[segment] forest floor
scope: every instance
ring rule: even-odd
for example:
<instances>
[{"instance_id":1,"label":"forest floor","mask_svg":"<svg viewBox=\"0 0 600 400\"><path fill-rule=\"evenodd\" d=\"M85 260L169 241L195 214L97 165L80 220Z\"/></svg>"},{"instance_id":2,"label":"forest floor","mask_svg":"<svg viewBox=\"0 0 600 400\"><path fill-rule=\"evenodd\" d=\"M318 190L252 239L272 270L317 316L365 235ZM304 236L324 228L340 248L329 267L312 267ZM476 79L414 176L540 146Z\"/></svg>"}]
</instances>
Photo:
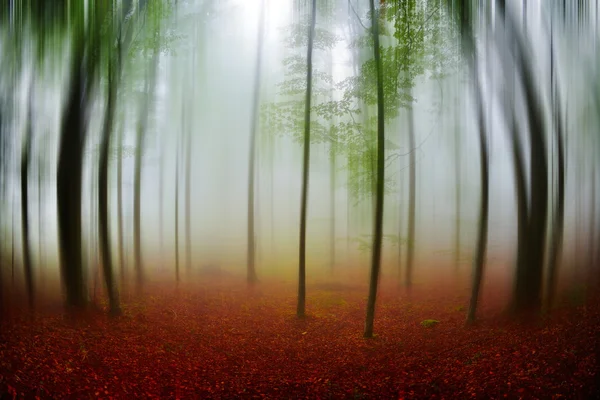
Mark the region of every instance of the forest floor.
<instances>
[{"instance_id":1,"label":"forest floor","mask_svg":"<svg viewBox=\"0 0 600 400\"><path fill-rule=\"evenodd\" d=\"M589 294L587 303L576 291L563 295L551 316L527 323L510 321L503 314L507 287L486 285L476 326L464 326L468 288L442 283L449 279L436 279L436 285L417 285L409 292L383 279L376 312L375 338L362 338L367 288L351 276L345 280L308 282L306 319L296 319L296 285L293 280L266 279L249 289L240 277L221 276L175 286L157 283L146 285L144 297L123 295L123 316L108 318L104 301L79 319L66 318L51 302L43 302L34 315L14 312L3 320L0 342L0 398L211 399L259 398L272 399L339 399L487 398L596 399L599 387L600 304L598 295ZM430 318L440 322L428 328L420 323Z\"/></svg>"}]
</instances>

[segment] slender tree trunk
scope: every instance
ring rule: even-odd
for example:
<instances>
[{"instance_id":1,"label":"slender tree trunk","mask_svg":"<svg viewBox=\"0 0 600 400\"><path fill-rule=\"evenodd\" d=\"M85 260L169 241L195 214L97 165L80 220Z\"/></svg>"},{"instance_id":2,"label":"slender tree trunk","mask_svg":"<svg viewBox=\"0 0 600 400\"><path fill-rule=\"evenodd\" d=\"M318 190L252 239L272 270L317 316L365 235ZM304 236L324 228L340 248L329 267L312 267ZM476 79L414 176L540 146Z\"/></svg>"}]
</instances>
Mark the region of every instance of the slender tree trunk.
<instances>
[{"instance_id":1,"label":"slender tree trunk","mask_svg":"<svg viewBox=\"0 0 600 400\"><path fill-rule=\"evenodd\" d=\"M186 162L185 203L185 211L186 219L185 223L186 237L186 267L188 274L191 272L192 262L191 252L192 248L191 231L191 160L192 134L192 130L188 129L186 132L186 154L185 158Z\"/></svg>"},{"instance_id":2,"label":"slender tree trunk","mask_svg":"<svg viewBox=\"0 0 600 400\"><path fill-rule=\"evenodd\" d=\"M413 264L414 260L415 238L415 225L416 191L416 146L415 139L414 116L414 112L411 104L409 111L409 164L409 192L408 227L407 250L407 260L406 267L405 284L408 289L412 286Z\"/></svg>"},{"instance_id":3,"label":"slender tree trunk","mask_svg":"<svg viewBox=\"0 0 600 400\"><path fill-rule=\"evenodd\" d=\"M34 309L34 283L32 263L29 222L30 211L29 210L29 199L28 180L29 170L31 163L32 131L33 83L32 81L29 94L28 116L23 148L21 158L21 197L22 219L22 234L23 260L24 272L26 284L28 300L29 309Z\"/></svg>"},{"instance_id":4,"label":"slender tree trunk","mask_svg":"<svg viewBox=\"0 0 600 400\"><path fill-rule=\"evenodd\" d=\"M304 319L305 313L306 281L306 243L307 211L310 153L310 133L311 111L312 81L312 71L313 67L312 63L314 36L316 21L316 0L312 0L310 28L308 34L307 65L307 86L305 103L304 126L304 141L303 164L302 182L301 205L300 228L299 259L299 274L298 293L297 316Z\"/></svg>"},{"instance_id":5,"label":"slender tree trunk","mask_svg":"<svg viewBox=\"0 0 600 400\"><path fill-rule=\"evenodd\" d=\"M122 163L123 165L123 153L124 139L123 124L121 124L119 131L119 140L117 166L117 200L118 236L119 262L121 287L122 290L125 283L125 258L123 224L123 170Z\"/></svg>"},{"instance_id":6,"label":"slender tree trunk","mask_svg":"<svg viewBox=\"0 0 600 400\"><path fill-rule=\"evenodd\" d=\"M547 285L546 310L550 310L553 306L556 287L556 279L558 271L559 261L562 250L564 224L565 172L565 161L563 137L563 133L562 108L559 102L560 97L557 94L556 79L554 65L554 48L552 42L551 47L551 77L553 114L556 118L554 130L557 149L557 188L555 209L550 248L547 281ZM553 40L553 33L550 39Z\"/></svg>"},{"instance_id":7,"label":"slender tree trunk","mask_svg":"<svg viewBox=\"0 0 600 400\"><path fill-rule=\"evenodd\" d=\"M248 208L247 215L248 219L247 228L247 284L253 284L257 282L257 276L255 266L255 253L256 249L255 236L255 187L256 145L256 138L258 126L259 116L260 88L262 63L262 56L264 29L265 0L261 2L260 16L258 27L258 33L257 54L255 75L254 88L253 111L251 124L249 154L248 179Z\"/></svg>"},{"instance_id":8,"label":"slender tree trunk","mask_svg":"<svg viewBox=\"0 0 600 400\"><path fill-rule=\"evenodd\" d=\"M179 147L179 141L178 139L177 152L176 165L175 188L175 266L176 282L179 283L180 282L179 259L179 174L180 176L179 167L179 158L180 154Z\"/></svg>"},{"instance_id":9,"label":"slender tree trunk","mask_svg":"<svg viewBox=\"0 0 600 400\"><path fill-rule=\"evenodd\" d=\"M455 192L455 236L454 234L455 242L455 256L454 263L455 271L458 271L460 267L461 253L461 200L462 172L461 148L460 141L461 137L460 132L460 126L455 126L455 179L456 183ZM460 120L456 122L460 125Z\"/></svg>"},{"instance_id":10,"label":"slender tree trunk","mask_svg":"<svg viewBox=\"0 0 600 400\"><path fill-rule=\"evenodd\" d=\"M383 75L381 61L379 39L379 28L378 24L379 14L374 5L374 0L370 0L371 22L371 26L374 43L374 56L377 79L377 162L376 192L374 220L374 227L369 292L367 303L366 317L364 333L364 338L369 338L373 337L373 328L379 276L381 260L381 253L383 222L384 201L385 163L384 102L383 79Z\"/></svg>"},{"instance_id":11,"label":"slender tree trunk","mask_svg":"<svg viewBox=\"0 0 600 400\"><path fill-rule=\"evenodd\" d=\"M460 23L462 50L468 61L470 70L474 80L473 88L476 101L479 135L480 165L481 193L481 203L476 253L473 268L473 283L472 290L467 318L467 324L474 323L480 292L482 279L484 270L487 245L488 222L489 206L489 169L487 136L485 118L479 73L479 65L477 59L477 51L473 39L470 15L471 11L468 3L464 3L459 12L461 23Z\"/></svg>"},{"instance_id":12,"label":"slender tree trunk","mask_svg":"<svg viewBox=\"0 0 600 400\"><path fill-rule=\"evenodd\" d=\"M145 145L145 139L149 115L149 109L154 92L158 60L158 48L155 48L149 76L147 77L144 100L140 117L137 128L136 147L134 181L134 251L136 279L136 287L139 292L142 287L144 279L144 274L141 257L141 184L142 162L142 156Z\"/></svg>"},{"instance_id":13,"label":"slender tree trunk","mask_svg":"<svg viewBox=\"0 0 600 400\"><path fill-rule=\"evenodd\" d=\"M99 160L98 183L98 232L104 279L108 297L110 310L110 315L120 315L121 311L119 298L117 288L114 281L114 275L109 230L108 197L109 150L109 146L114 122L116 96L118 81L114 78L119 75L119 71L114 71L113 61L109 59L108 68L108 95L104 119L104 125L102 134Z\"/></svg>"},{"instance_id":14,"label":"slender tree trunk","mask_svg":"<svg viewBox=\"0 0 600 400\"><path fill-rule=\"evenodd\" d=\"M335 210L336 196L336 151L337 151L335 142L332 140L330 144L330 202L329 206L330 210L330 222L329 231L330 241L329 243L330 247L329 251L330 257L330 272L333 273L335 267L336 257L336 248L335 244L336 228L336 214Z\"/></svg>"}]
</instances>

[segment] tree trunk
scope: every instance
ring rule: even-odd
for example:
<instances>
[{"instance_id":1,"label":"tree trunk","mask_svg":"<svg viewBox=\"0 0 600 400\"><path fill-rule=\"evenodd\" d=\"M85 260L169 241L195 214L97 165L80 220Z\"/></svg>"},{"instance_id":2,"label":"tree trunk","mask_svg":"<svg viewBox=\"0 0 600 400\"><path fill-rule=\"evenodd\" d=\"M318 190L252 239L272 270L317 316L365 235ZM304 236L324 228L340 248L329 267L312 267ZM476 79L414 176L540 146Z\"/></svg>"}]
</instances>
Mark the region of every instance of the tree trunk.
<instances>
[{"instance_id":1,"label":"tree trunk","mask_svg":"<svg viewBox=\"0 0 600 400\"><path fill-rule=\"evenodd\" d=\"M150 73L147 77L144 100L142 107L142 114L139 119L137 129L135 162L134 181L134 253L135 261L136 283L137 290L140 291L142 287L144 279L144 274L141 257L141 182L142 156L145 145L145 139L149 116L149 109L154 92L158 60L158 48L155 48Z\"/></svg>"},{"instance_id":2,"label":"tree trunk","mask_svg":"<svg viewBox=\"0 0 600 400\"><path fill-rule=\"evenodd\" d=\"M301 205L299 251L299 275L298 292L297 315L300 318L304 318L305 314L306 281L306 273L305 269L306 259L306 240L308 188L309 176L310 150L310 134L312 83L312 63L314 36L316 21L316 0L312 0L310 28L308 34L307 65L307 86L305 103L304 126L304 141L303 164L302 182Z\"/></svg>"},{"instance_id":3,"label":"tree trunk","mask_svg":"<svg viewBox=\"0 0 600 400\"><path fill-rule=\"evenodd\" d=\"M120 315L121 311L118 293L114 280L113 271L112 253L109 230L108 199L109 146L113 128L118 80L114 78L119 75L119 71L114 71L113 61L109 59L108 70L108 97L105 112L99 159L98 182L98 232L104 279L108 297L110 310L110 315Z\"/></svg>"},{"instance_id":4,"label":"tree trunk","mask_svg":"<svg viewBox=\"0 0 600 400\"><path fill-rule=\"evenodd\" d=\"M383 221L384 197L384 192L385 148L384 115L384 102L383 79L379 41L378 13L375 8L374 4L374 0L370 0L370 4L372 31L374 43L374 56L377 80L377 165L376 190L372 255L369 290L367 305L364 337L369 338L373 337L373 331L375 308L381 260L381 252Z\"/></svg>"},{"instance_id":5,"label":"tree trunk","mask_svg":"<svg viewBox=\"0 0 600 400\"><path fill-rule=\"evenodd\" d=\"M409 185L409 198L408 221L407 254L405 282L406 287L409 288L412 286L412 276L413 272L415 232L416 184L416 146L415 139L414 116L412 104L409 110Z\"/></svg>"},{"instance_id":6,"label":"tree trunk","mask_svg":"<svg viewBox=\"0 0 600 400\"><path fill-rule=\"evenodd\" d=\"M554 48L552 42L551 47L551 77L553 113L556 117L554 130L557 149L557 187L556 200L549 256L547 283L546 310L550 310L553 306L556 287L556 279L558 271L559 260L562 250L564 224L565 172L565 161L563 135L562 108L559 101L560 97L557 94L556 79L554 65ZM550 39L553 40L553 35Z\"/></svg>"},{"instance_id":7,"label":"tree trunk","mask_svg":"<svg viewBox=\"0 0 600 400\"><path fill-rule=\"evenodd\" d=\"M487 243L489 204L489 168L487 134L481 87L479 76L479 68L477 52L473 39L470 3L464 2L460 10L456 10L460 28L462 51L468 62L468 66L473 78L473 88L475 100L479 134L480 166L481 192L481 203L476 251L473 268L473 281L472 290L467 318L467 324L472 324L475 320L476 311L480 292L485 263Z\"/></svg>"},{"instance_id":8,"label":"tree trunk","mask_svg":"<svg viewBox=\"0 0 600 400\"><path fill-rule=\"evenodd\" d=\"M180 281L179 260L179 174L180 176L179 167L179 158L180 154L179 147L179 143L180 139L178 139L177 150L176 165L175 188L175 269L176 279L177 285Z\"/></svg>"},{"instance_id":9,"label":"tree trunk","mask_svg":"<svg viewBox=\"0 0 600 400\"><path fill-rule=\"evenodd\" d=\"M29 91L29 100L27 124L21 158L21 196L22 218L23 264L28 300L29 309L34 309L34 287L33 274L29 228L29 218L30 214L29 207L29 197L28 182L29 168L31 164L32 130L32 105L33 96L32 92L34 83L32 82Z\"/></svg>"},{"instance_id":10,"label":"tree trunk","mask_svg":"<svg viewBox=\"0 0 600 400\"><path fill-rule=\"evenodd\" d=\"M61 131L58 155L57 178L57 197L58 231L61 261L61 271L66 297L66 304L68 309L81 309L87 304L82 264L81 199L82 184L83 150L87 132L87 125L85 116L89 100L87 86L91 82L85 82L94 74L88 69L85 57L84 37L74 37L74 50L68 94L61 124Z\"/></svg>"},{"instance_id":11,"label":"tree trunk","mask_svg":"<svg viewBox=\"0 0 600 400\"><path fill-rule=\"evenodd\" d=\"M121 289L123 289L125 282L125 262L123 224L123 192L122 188L123 186L123 170L122 166L123 162L123 153L124 139L123 124L121 124L119 131L119 140L117 166L117 202L118 216L117 214L118 222L118 240L120 272Z\"/></svg>"},{"instance_id":12,"label":"tree trunk","mask_svg":"<svg viewBox=\"0 0 600 400\"><path fill-rule=\"evenodd\" d=\"M258 33L257 54L255 75L254 88L253 111L251 124L248 175L248 208L247 215L248 219L247 228L247 283L251 285L257 282L257 276L255 266L255 253L256 249L255 236L255 177L256 155L256 140L259 118L260 86L261 79L262 57L264 26L265 3L264 0L261 3L260 15L258 27Z\"/></svg>"},{"instance_id":13,"label":"tree trunk","mask_svg":"<svg viewBox=\"0 0 600 400\"><path fill-rule=\"evenodd\" d=\"M330 272L333 273L335 267L336 257L335 234L336 236L336 213L335 211L336 195L336 146L335 141L332 140L330 144L330 202L329 206L330 218L329 234L330 238L329 245L330 263L329 261Z\"/></svg>"},{"instance_id":14,"label":"tree trunk","mask_svg":"<svg viewBox=\"0 0 600 400\"><path fill-rule=\"evenodd\" d=\"M500 13L508 23L506 29L509 35L516 35L508 43L515 42L510 48L517 63L517 68L524 93L526 110L529 122L530 168L530 209L527 232L528 241L527 246L528 253L527 266L521 273L517 273L513 303L514 311L526 313L537 313L541 306L541 294L546 233L548 190L546 145L545 140L545 125L541 100L534 85L535 79L530 61L526 56L527 51L521 37L515 34L515 28L512 19L505 11L503 1L498 1Z\"/></svg>"},{"instance_id":15,"label":"tree trunk","mask_svg":"<svg viewBox=\"0 0 600 400\"><path fill-rule=\"evenodd\" d=\"M461 202L462 168L460 136L460 126L456 126L455 129L455 179L456 183L455 192L455 250L454 266L456 272L460 269L461 252ZM460 124L460 120L456 124Z\"/></svg>"}]
</instances>

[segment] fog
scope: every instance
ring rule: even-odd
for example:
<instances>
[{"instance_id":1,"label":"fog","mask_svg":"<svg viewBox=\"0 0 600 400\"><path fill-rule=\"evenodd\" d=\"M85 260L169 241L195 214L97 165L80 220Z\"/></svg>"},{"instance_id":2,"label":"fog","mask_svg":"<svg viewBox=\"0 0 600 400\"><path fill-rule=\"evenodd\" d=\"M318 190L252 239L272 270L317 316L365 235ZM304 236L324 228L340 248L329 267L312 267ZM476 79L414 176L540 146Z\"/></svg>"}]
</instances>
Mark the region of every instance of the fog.
<instances>
[{"instance_id":1,"label":"fog","mask_svg":"<svg viewBox=\"0 0 600 400\"><path fill-rule=\"evenodd\" d=\"M211 265L243 273L246 261L249 138L252 121L254 77L258 44L264 47L259 89L261 107L287 99L277 93L286 78L285 58L305 51L286 44L299 8L289 2L270 0L266 6L263 43L258 43L260 1L183 1L161 22L164 41L159 55L155 100L150 103L148 127L143 154L141 209L143 261L147 271L172 269L175 253L175 175L179 167L179 251L185 264L186 224L189 220L192 251L191 270ZM479 158L474 104L468 71L461 61L446 64L443 71L427 69L416 77L413 90L416 146L411 150L407 137L407 110L401 107L398 117L386 122L386 138L397 149L385 168L390 187L385 197L384 234L384 268L397 270L397 235L406 240L409 153L416 152L416 268L451 269L455 258L456 223L459 218L461 267L468 272L475 243L480 199ZM3 206L4 254L14 252L16 260L21 259L19 151L27 119L28 87L33 84L34 159L42 164L41 194L32 179L32 240L37 267L58 275L56 168L59 129L69 65L68 45L59 44L34 71L30 47L39 39L29 35L23 45L20 76L14 83L15 116L9 148L14 156L8 166L6 202ZM301 183L302 145L293 132L276 131L262 112L257 139L256 200L258 274L292 273L297 267ZM589 135L597 119L589 109L591 94L586 82L594 62L595 37L585 41L578 37L578 49L573 49L574 36L563 26L556 28L563 100L568 110L564 257L571 260L585 242L583 238L596 224L595 187L581 165L595 157L596 136ZM373 231L371 194L349 194L347 160L343 154L336 156L334 201L335 213L331 216L330 161L329 143L311 144L308 215L307 253L309 270L327 270L330 266L330 220L335 224L335 270L347 265L369 267L369 251L360 245L369 243ZM506 124L499 102L508 79L500 66L503 53L485 47L483 28L479 30L482 68L486 75L482 80L490 147L490 211L487 259L492 268L512 269L517 227L513 164ZM133 268L132 234L135 138L147 65L152 61L148 50L130 53L119 98L114 137L121 129L124 135L123 184L124 239L127 269ZM321 72L330 71L335 83L353 75L352 32L366 22L364 5L334 4L332 16L317 16L317 29L327 29L339 39L331 51L315 48L314 69ZM104 106L104 88L95 93L86 145L83 191L83 233L89 266L98 265L96 194L97 159ZM549 12L537 1L529 1L527 15L515 1L512 10L527 23L539 86L545 94L549 89ZM116 153L118 144L112 144L109 181L111 241L117 249L117 208ZM191 155L189 184L190 213L186 216L186 147ZM525 110L518 89L514 106L521 126L528 124L518 110ZM444 51L459 61L457 41L448 40ZM455 144L460 150L460 187L455 180ZM342 97L340 90L319 82L315 84L335 98ZM547 140L552 169L554 157L553 141ZM456 215L456 190L460 190L460 216ZM0 48L7 46L7 36L0 37ZM5 86L11 77L3 73L2 82ZM366 110L374 116L376 109L367 105ZM315 94L314 102L324 101L320 94ZM597 21L593 9L588 20Z\"/></svg>"}]
</instances>

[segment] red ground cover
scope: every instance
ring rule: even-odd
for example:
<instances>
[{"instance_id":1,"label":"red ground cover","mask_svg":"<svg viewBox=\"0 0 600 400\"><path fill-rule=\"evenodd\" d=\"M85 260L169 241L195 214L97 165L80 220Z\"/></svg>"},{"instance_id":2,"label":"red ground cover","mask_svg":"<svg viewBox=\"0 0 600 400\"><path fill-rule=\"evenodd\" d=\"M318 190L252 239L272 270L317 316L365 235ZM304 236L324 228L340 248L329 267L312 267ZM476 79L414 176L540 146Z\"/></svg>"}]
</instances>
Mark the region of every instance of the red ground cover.
<instances>
[{"instance_id":1,"label":"red ground cover","mask_svg":"<svg viewBox=\"0 0 600 400\"><path fill-rule=\"evenodd\" d=\"M493 289L483 300L479 324L469 328L463 327L468 291L441 287L417 287L409 293L384 284L379 297L375 324L376 338L362 338L367 287L348 284L314 283L308 286L307 311L309 315L304 321L295 319L295 283L265 280L252 289L247 288L241 279L230 278L184 286L148 286L144 298L123 298L124 316L109 319L101 309L75 320L66 318L55 310L41 310L33 317L22 314L4 321L0 340L0 393L6 398L202 399L263 398L363 399L462 398L593 398L597 394L599 319L598 296L586 303L565 303L549 318L529 324L511 322L502 317ZM427 328L419 324L426 319L439 320L436 326Z\"/></svg>"}]
</instances>

